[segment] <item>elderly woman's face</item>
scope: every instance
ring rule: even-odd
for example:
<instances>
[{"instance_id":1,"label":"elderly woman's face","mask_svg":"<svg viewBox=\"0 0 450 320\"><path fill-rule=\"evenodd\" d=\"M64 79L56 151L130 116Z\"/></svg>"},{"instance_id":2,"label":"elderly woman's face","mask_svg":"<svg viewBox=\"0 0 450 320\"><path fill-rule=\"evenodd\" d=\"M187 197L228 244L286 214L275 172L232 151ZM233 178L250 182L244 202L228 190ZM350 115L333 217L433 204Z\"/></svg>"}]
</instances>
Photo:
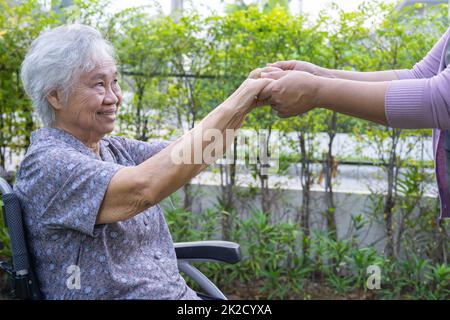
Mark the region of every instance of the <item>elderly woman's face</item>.
<instances>
[{"instance_id":1,"label":"elderly woman's face","mask_svg":"<svg viewBox=\"0 0 450 320\"><path fill-rule=\"evenodd\" d=\"M116 65L111 59L104 59L97 62L95 67L92 71L82 74L78 82L73 89L68 101L68 105L60 114L57 121L65 127L70 128L90 137L100 137L113 131L117 112L122 98L120 87L118 83L118 77Z\"/></svg>"}]
</instances>

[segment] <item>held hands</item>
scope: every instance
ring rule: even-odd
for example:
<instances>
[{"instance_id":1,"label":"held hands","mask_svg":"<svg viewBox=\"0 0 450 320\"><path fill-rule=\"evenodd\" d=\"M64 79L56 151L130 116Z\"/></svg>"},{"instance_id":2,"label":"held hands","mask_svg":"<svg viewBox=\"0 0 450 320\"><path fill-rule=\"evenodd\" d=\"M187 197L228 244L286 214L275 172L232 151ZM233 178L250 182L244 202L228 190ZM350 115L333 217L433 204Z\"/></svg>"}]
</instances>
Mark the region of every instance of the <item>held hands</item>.
<instances>
[{"instance_id":1,"label":"held hands","mask_svg":"<svg viewBox=\"0 0 450 320\"><path fill-rule=\"evenodd\" d=\"M247 113L256 107L269 104L267 100L262 100L260 97L261 92L271 83L275 81L270 78L262 78L261 74L265 72L267 73L274 72L278 71L279 72L283 70L273 67L257 68L251 72L248 77L241 85L225 102L229 103L234 108L243 112L243 113Z\"/></svg>"},{"instance_id":2,"label":"held hands","mask_svg":"<svg viewBox=\"0 0 450 320\"><path fill-rule=\"evenodd\" d=\"M242 84L227 100L238 109L242 110L245 113L250 112L253 108L264 105L271 105L280 117L289 117L302 114L312 109L318 105L318 82L320 77L313 75L320 73L324 75L327 69L321 68L310 63L299 61L281 61L264 68L259 68L252 71L247 79Z\"/></svg>"},{"instance_id":3,"label":"held hands","mask_svg":"<svg viewBox=\"0 0 450 320\"><path fill-rule=\"evenodd\" d=\"M272 63L267 64L266 66L279 68L286 71L290 70L293 71L302 71L318 76L330 78L335 78L335 76L327 69L305 61L290 60L288 61L279 61Z\"/></svg>"},{"instance_id":4,"label":"held hands","mask_svg":"<svg viewBox=\"0 0 450 320\"><path fill-rule=\"evenodd\" d=\"M319 104L318 100L319 82L320 77L315 76L309 73L302 71L276 71L266 73L262 71L261 76L262 79L273 79L274 81L266 86L262 91L259 98L263 101L267 101L277 113L278 116L284 118L299 115L308 112Z\"/></svg>"}]
</instances>

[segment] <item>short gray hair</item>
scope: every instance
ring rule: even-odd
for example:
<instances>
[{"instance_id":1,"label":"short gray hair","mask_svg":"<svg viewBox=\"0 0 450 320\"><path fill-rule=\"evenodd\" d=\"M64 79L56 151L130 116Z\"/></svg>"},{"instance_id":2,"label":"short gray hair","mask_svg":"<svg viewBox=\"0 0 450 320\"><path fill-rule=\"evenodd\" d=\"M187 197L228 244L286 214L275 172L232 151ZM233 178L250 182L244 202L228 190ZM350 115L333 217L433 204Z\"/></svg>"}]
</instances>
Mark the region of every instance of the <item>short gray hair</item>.
<instances>
[{"instance_id":1,"label":"short gray hair","mask_svg":"<svg viewBox=\"0 0 450 320\"><path fill-rule=\"evenodd\" d=\"M21 73L21 78L26 92L30 97L37 113L46 127L50 126L55 119L55 114L53 108L48 101L47 96L52 92L56 90L63 91L66 102L70 94L74 84L79 78L82 72L89 72L95 67L95 63L94 59L100 55L106 55L115 60L115 53L111 44L103 38L99 31L89 26L78 24L74 24L57 27L45 32L33 41L25 58L22 64Z\"/></svg>"}]
</instances>

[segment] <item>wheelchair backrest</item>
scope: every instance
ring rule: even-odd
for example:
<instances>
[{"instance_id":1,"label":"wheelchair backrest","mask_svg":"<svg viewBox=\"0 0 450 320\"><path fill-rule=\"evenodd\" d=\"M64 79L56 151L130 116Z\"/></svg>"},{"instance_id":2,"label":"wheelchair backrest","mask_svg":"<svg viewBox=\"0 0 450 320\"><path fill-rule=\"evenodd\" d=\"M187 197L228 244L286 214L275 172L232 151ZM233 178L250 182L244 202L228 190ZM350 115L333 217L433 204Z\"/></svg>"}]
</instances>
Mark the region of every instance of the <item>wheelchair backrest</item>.
<instances>
[{"instance_id":1,"label":"wheelchair backrest","mask_svg":"<svg viewBox=\"0 0 450 320\"><path fill-rule=\"evenodd\" d=\"M4 221L7 228L11 243L12 259L12 266L4 262L0 265L9 275L11 279L12 291L12 297L20 299L41 299L41 293L38 286L30 257L28 251L26 239L26 231L23 224L23 214L19 199L7 181L0 177L0 192L2 193Z\"/></svg>"}]
</instances>

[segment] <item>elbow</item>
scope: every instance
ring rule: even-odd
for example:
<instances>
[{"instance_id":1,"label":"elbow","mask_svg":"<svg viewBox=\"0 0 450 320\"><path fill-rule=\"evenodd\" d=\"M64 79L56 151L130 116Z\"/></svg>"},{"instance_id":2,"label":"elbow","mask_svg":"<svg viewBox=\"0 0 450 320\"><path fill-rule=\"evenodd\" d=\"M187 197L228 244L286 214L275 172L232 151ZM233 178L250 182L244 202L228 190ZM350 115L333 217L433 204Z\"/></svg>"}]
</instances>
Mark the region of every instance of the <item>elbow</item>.
<instances>
[{"instance_id":1,"label":"elbow","mask_svg":"<svg viewBox=\"0 0 450 320\"><path fill-rule=\"evenodd\" d=\"M141 213L147 209L153 206L157 203L156 197L149 186L148 181L144 181L140 178L136 178L132 184L132 187L128 194L128 200L126 206L120 206L123 208L120 213L120 217L117 217L117 220L122 221L128 220Z\"/></svg>"},{"instance_id":2,"label":"elbow","mask_svg":"<svg viewBox=\"0 0 450 320\"><path fill-rule=\"evenodd\" d=\"M109 185L98 212L96 222L97 224L112 223L119 221L124 221L132 218L142 212L158 203L155 190L152 186L154 180L143 174L134 167L127 167L118 171L113 177Z\"/></svg>"},{"instance_id":3,"label":"elbow","mask_svg":"<svg viewBox=\"0 0 450 320\"><path fill-rule=\"evenodd\" d=\"M142 211L151 207L155 205L159 202L157 196L156 189L151 182L146 179L139 178L136 184L136 188L135 192L136 196L135 205L136 209Z\"/></svg>"},{"instance_id":4,"label":"elbow","mask_svg":"<svg viewBox=\"0 0 450 320\"><path fill-rule=\"evenodd\" d=\"M156 202L151 199L149 199L148 194L145 198L140 192L136 193L133 201L127 210L122 211L120 215L117 220L121 221L125 221L130 219L141 213L156 204Z\"/></svg>"}]
</instances>

